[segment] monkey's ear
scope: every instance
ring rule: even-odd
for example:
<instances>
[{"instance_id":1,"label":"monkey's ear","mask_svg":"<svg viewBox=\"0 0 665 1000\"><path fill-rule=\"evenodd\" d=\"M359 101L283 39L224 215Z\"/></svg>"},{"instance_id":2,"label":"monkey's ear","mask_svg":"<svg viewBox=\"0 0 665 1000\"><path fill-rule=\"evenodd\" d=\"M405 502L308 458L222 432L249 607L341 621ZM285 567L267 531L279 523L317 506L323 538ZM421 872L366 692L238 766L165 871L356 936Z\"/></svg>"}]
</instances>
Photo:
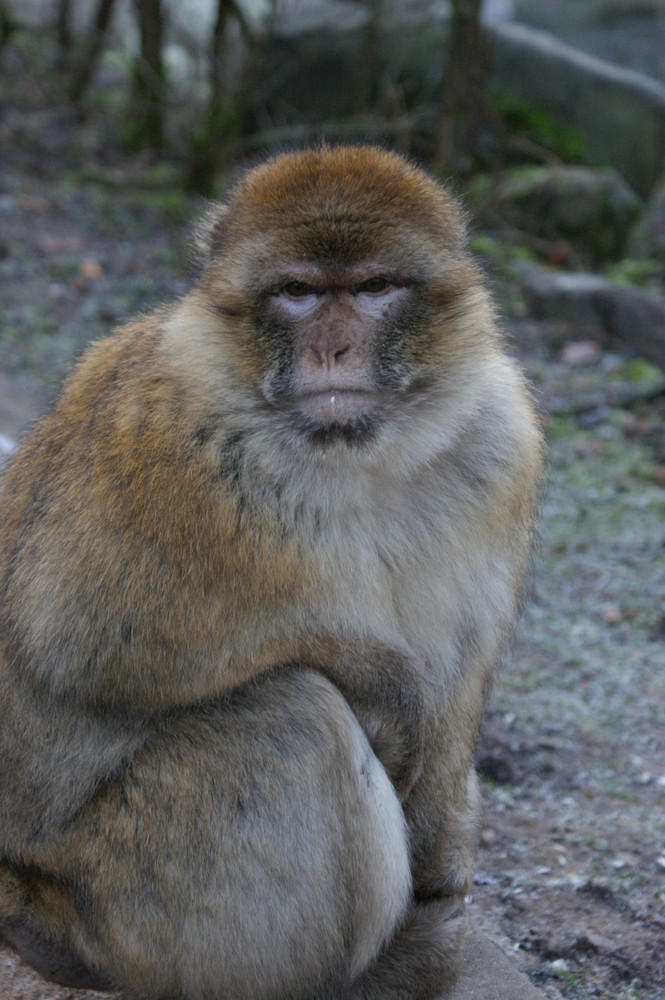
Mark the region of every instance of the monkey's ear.
<instances>
[{"instance_id":1,"label":"monkey's ear","mask_svg":"<svg viewBox=\"0 0 665 1000\"><path fill-rule=\"evenodd\" d=\"M227 228L228 205L221 203L213 203L197 225L194 232L194 246L198 257L204 265L220 254L226 242Z\"/></svg>"}]
</instances>

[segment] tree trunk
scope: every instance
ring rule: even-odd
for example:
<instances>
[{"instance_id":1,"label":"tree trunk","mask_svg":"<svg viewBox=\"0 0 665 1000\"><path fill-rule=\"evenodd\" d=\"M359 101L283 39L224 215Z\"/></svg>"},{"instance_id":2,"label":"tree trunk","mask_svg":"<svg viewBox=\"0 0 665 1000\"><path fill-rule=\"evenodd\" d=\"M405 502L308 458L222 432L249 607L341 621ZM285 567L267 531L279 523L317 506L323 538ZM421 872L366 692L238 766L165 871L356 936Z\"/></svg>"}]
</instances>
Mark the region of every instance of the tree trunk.
<instances>
[{"instance_id":1,"label":"tree trunk","mask_svg":"<svg viewBox=\"0 0 665 1000\"><path fill-rule=\"evenodd\" d=\"M384 0L365 0L365 5L368 9L370 15L363 31L357 83L349 110L350 114L361 114L375 109L378 102L380 89L378 52L382 21L384 12Z\"/></svg>"},{"instance_id":2,"label":"tree trunk","mask_svg":"<svg viewBox=\"0 0 665 1000\"><path fill-rule=\"evenodd\" d=\"M15 24L6 9L4 0L0 0L0 51L16 28Z\"/></svg>"},{"instance_id":3,"label":"tree trunk","mask_svg":"<svg viewBox=\"0 0 665 1000\"><path fill-rule=\"evenodd\" d=\"M210 87L210 103L221 101L223 92L223 50L227 24L230 16L234 13L234 5L232 0L218 0L218 3L211 48Z\"/></svg>"},{"instance_id":4,"label":"tree trunk","mask_svg":"<svg viewBox=\"0 0 665 1000\"><path fill-rule=\"evenodd\" d=\"M243 128L261 67L263 57L272 34L277 0L272 0L270 20L258 32L251 29L245 18L241 5L234 0L218 0L217 12L211 52L210 86L208 103L203 125L192 141L185 179L185 189L210 196L214 194L216 175L235 150L239 134ZM231 96L226 91L223 72L223 63L226 32L231 17L238 21L247 49L245 61L241 71L239 85Z\"/></svg>"},{"instance_id":5,"label":"tree trunk","mask_svg":"<svg viewBox=\"0 0 665 1000\"><path fill-rule=\"evenodd\" d=\"M114 0L99 0L92 28L90 40L87 49L74 73L69 90L69 98L74 103L80 103L93 72L109 26L114 5Z\"/></svg>"},{"instance_id":6,"label":"tree trunk","mask_svg":"<svg viewBox=\"0 0 665 1000\"><path fill-rule=\"evenodd\" d=\"M453 13L448 51L448 60L443 80L442 99L443 104L434 163L438 169L466 173L472 168L481 129L490 116L487 86L489 71L489 58L481 22L482 0L453 0Z\"/></svg>"},{"instance_id":7,"label":"tree trunk","mask_svg":"<svg viewBox=\"0 0 665 1000\"><path fill-rule=\"evenodd\" d=\"M134 0L140 31L140 52L135 69L129 119L125 133L125 142L136 148L160 148L164 143L165 72L162 54L164 27L162 0Z\"/></svg>"},{"instance_id":8,"label":"tree trunk","mask_svg":"<svg viewBox=\"0 0 665 1000\"><path fill-rule=\"evenodd\" d=\"M59 45L62 56L66 57L70 51L71 45L71 0L59 0L57 16L57 33Z\"/></svg>"},{"instance_id":9,"label":"tree trunk","mask_svg":"<svg viewBox=\"0 0 665 1000\"><path fill-rule=\"evenodd\" d=\"M215 177L219 163L223 160L226 146L236 132L233 110L225 93L223 74L224 45L229 17L235 13L234 0L218 0L217 11L210 52L209 94L203 124L192 140L185 181L185 189L209 196L213 194Z\"/></svg>"}]
</instances>

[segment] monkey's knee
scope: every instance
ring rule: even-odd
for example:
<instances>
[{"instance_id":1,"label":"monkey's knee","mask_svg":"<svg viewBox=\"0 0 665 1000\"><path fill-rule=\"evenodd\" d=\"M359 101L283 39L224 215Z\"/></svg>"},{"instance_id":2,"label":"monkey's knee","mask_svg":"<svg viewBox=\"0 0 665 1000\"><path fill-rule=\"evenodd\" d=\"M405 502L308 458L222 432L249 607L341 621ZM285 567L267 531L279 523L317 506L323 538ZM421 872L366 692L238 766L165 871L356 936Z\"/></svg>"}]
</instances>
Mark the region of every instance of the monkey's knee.
<instances>
[{"instance_id":1,"label":"monkey's knee","mask_svg":"<svg viewBox=\"0 0 665 1000\"><path fill-rule=\"evenodd\" d=\"M376 956L380 949L391 937L408 907L412 893L411 870L405 820L397 794L383 767L373 753L361 729L354 720L350 725L347 744L358 783L359 818L357 822L357 835L359 869L355 897L358 919L358 930L354 944L355 950L351 962L351 973L354 978L366 968Z\"/></svg>"},{"instance_id":2,"label":"monkey's knee","mask_svg":"<svg viewBox=\"0 0 665 1000\"><path fill-rule=\"evenodd\" d=\"M412 881L406 820L396 791L384 768L375 755L363 730L345 699L329 681L314 672L305 671L287 680L287 689L293 683L309 703L304 716L310 715L314 744L323 781L321 791L314 794L314 807L318 816L316 837L325 837L324 831L338 829L326 846L326 863L334 865L346 886L328 884L327 895L317 893L317 886L311 886L321 903L337 921L336 933L343 930L346 939L341 958L346 969L345 978L354 979L366 969L391 939L409 907L412 897ZM328 708L321 713L321 697Z\"/></svg>"}]
</instances>

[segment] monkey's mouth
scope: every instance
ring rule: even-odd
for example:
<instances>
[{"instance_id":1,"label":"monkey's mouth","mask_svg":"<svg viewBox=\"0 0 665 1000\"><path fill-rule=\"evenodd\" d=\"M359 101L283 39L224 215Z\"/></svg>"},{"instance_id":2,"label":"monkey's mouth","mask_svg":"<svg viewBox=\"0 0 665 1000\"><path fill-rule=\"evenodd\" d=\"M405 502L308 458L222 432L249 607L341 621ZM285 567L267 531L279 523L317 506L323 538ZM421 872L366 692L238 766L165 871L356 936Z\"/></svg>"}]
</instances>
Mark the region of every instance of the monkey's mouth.
<instances>
[{"instance_id":1,"label":"monkey's mouth","mask_svg":"<svg viewBox=\"0 0 665 1000\"><path fill-rule=\"evenodd\" d=\"M298 430L315 443L325 445L340 441L354 445L366 443L374 437L379 423L377 409L379 400L377 394L366 390L336 389L332 388L328 390L300 394L293 401L295 407Z\"/></svg>"},{"instance_id":2,"label":"monkey's mouth","mask_svg":"<svg viewBox=\"0 0 665 1000\"><path fill-rule=\"evenodd\" d=\"M343 425L352 423L375 409L378 401L376 394L367 390L357 389L332 388L328 389L301 393L293 401L297 409L306 417L322 424L338 424Z\"/></svg>"}]
</instances>

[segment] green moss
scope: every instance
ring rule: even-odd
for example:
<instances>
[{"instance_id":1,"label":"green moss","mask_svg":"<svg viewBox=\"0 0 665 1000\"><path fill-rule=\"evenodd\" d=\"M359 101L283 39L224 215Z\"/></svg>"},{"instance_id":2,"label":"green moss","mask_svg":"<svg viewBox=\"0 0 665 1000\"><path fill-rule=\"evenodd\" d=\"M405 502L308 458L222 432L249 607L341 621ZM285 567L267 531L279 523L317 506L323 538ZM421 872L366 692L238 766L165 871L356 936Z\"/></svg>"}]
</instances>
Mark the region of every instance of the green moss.
<instances>
[{"instance_id":1,"label":"green moss","mask_svg":"<svg viewBox=\"0 0 665 1000\"><path fill-rule=\"evenodd\" d=\"M471 204L483 204L488 198L491 192L493 180L492 175L485 173L480 173L471 178L466 187L465 193L467 201Z\"/></svg>"},{"instance_id":2,"label":"green moss","mask_svg":"<svg viewBox=\"0 0 665 1000\"><path fill-rule=\"evenodd\" d=\"M626 364L623 370L625 377L631 382L635 384L643 384L651 382L658 384L663 378L662 372L654 365L647 361L638 358L630 361Z\"/></svg>"},{"instance_id":3,"label":"green moss","mask_svg":"<svg viewBox=\"0 0 665 1000\"><path fill-rule=\"evenodd\" d=\"M511 265L516 261L534 262L538 257L527 247L495 238L487 234L476 234L470 241L472 252L488 261L502 272L508 278L512 277Z\"/></svg>"},{"instance_id":4,"label":"green moss","mask_svg":"<svg viewBox=\"0 0 665 1000\"><path fill-rule=\"evenodd\" d=\"M486 234L476 234L471 238L470 245L473 253L493 260L497 257L501 244L501 242Z\"/></svg>"},{"instance_id":5,"label":"green moss","mask_svg":"<svg viewBox=\"0 0 665 1000\"><path fill-rule=\"evenodd\" d=\"M532 197L533 193L534 185L541 181L546 170L540 165L527 165L508 168L504 173L504 185L510 193L510 197L517 202L523 199Z\"/></svg>"},{"instance_id":6,"label":"green moss","mask_svg":"<svg viewBox=\"0 0 665 1000\"><path fill-rule=\"evenodd\" d=\"M145 189L161 189L178 187L180 184L180 175L178 171L172 164L165 162L161 162L153 165L142 172L139 181L140 186Z\"/></svg>"},{"instance_id":7,"label":"green moss","mask_svg":"<svg viewBox=\"0 0 665 1000\"><path fill-rule=\"evenodd\" d=\"M546 111L531 105L518 96L499 89L493 89L494 104L511 134L525 138L550 151L567 163L585 163L585 142L583 134L578 130L560 124Z\"/></svg>"},{"instance_id":8,"label":"green moss","mask_svg":"<svg viewBox=\"0 0 665 1000\"><path fill-rule=\"evenodd\" d=\"M621 286L635 285L644 287L657 282L662 278L664 273L662 264L656 261L647 259L632 259L628 258L612 264L605 268L605 274L608 279Z\"/></svg>"}]
</instances>

